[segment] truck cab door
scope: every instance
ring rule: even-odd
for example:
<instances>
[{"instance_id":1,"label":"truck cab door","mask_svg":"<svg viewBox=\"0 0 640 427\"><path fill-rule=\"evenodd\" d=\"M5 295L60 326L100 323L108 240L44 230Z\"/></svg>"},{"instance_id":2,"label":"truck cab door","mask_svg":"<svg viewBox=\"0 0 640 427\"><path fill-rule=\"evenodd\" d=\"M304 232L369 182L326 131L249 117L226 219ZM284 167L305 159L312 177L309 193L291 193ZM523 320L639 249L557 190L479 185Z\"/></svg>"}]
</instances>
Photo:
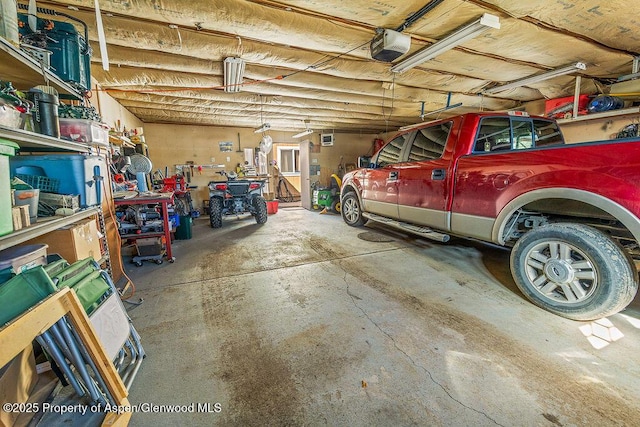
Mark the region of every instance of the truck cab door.
<instances>
[{"instance_id":1,"label":"truck cab door","mask_svg":"<svg viewBox=\"0 0 640 427\"><path fill-rule=\"evenodd\" d=\"M404 155L404 151L408 141L412 138L413 133L409 132L398 136L386 144L372 159L372 167L367 169L364 176L362 194L361 194L364 211L373 213L387 217L397 219L398 217L398 184L400 176L398 167Z\"/></svg>"},{"instance_id":2,"label":"truck cab door","mask_svg":"<svg viewBox=\"0 0 640 427\"><path fill-rule=\"evenodd\" d=\"M407 161L398 166L400 178L400 183L398 187L398 197L399 217L401 221L432 227L441 230L449 230L449 221L448 204L452 179L450 171L451 153L446 153L447 142L453 126L453 121L435 123L429 126L418 129L407 149Z\"/></svg>"}]
</instances>

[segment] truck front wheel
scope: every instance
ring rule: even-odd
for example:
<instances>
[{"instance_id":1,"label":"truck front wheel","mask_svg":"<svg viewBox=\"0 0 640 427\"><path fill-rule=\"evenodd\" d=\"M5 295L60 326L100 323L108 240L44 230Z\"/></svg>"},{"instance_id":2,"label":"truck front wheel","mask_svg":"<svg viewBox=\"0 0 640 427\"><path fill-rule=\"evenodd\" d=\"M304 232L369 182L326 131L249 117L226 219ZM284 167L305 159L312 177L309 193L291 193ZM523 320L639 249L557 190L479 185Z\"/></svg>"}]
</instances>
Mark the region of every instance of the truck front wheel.
<instances>
[{"instance_id":1,"label":"truck front wheel","mask_svg":"<svg viewBox=\"0 0 640 427\"><path fill-rule=\"evenodd\" d=\"M343 196L342 200L341 209L341 214L343 219L348 225L353 226L362 226L367 221L362 215L362 211L358 197L352 190Z\"/></svg>"},{"instance_id":2,"label":"truck front wheel","mask_svg":"<svg viewBox=\"0 0 640 427\"><path fill-rule=\"evenodd\" d=\"M529 231L516 242L511 254L511 271L516 284L526 297L535 304L555 314L574 320L594 320L614 314L622 310L633 300L638 288L638 276L635 266L620 246L599 230L585 225L568 223L557 223L542 226Z\"/></svg>"}]
</instances>

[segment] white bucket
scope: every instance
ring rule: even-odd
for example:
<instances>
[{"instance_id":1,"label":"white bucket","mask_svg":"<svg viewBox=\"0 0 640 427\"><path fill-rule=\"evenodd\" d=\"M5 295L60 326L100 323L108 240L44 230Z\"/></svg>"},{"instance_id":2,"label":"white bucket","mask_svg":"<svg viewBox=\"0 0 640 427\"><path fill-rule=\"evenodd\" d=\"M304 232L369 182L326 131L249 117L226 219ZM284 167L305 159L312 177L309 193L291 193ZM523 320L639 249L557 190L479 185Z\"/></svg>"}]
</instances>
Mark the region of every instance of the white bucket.
<instances>
[{"instance_id":1,"label":"white bucket","mask_svg":"<svg viewBox=\"0 0 640 427\"><path fill-rule=\"evenodd\" d=\"M14 202L15 206L28 205L31 224L37 221L39 198L39 189L29 189L27 190L14 190Z\"/></svg>"}]
</instances>

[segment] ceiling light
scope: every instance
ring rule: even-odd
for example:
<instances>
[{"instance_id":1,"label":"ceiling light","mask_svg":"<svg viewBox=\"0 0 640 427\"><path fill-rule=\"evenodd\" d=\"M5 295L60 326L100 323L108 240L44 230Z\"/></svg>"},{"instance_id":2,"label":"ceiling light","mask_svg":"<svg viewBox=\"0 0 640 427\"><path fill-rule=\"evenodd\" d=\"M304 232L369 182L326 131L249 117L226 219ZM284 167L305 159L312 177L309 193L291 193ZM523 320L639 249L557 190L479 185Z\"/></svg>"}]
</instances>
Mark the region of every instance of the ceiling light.
<instances>
[{"instance_id":1,"label":"ceiling light","mask_svg":"<svg viewBox=\"0 0 640 427\"><path fill-rule=\"evenodd\" d=\"M553 70L542 74L536 75L516 81L503 85L490 88L482 91L481 94L492 94L535 83L559 76L569 74L578 70L586 70L586 65L582 62L578 62L571 65Z\"/></svg>"},{"instance_id":2,"label":"ceiling light","mask_svg":"<svg viewBox=\"0 0 640 427\"><path fill-rule=\"evenodd\" d=\"M254 130L254 133L262 133L270 129L270 125L269 123L265 123L259 128Z\"/></svg>"},{"instance_id":3,"label":"ceiling light","mask_svg":"<svg viewBox=\"0 0 640 427\"><path fill-rule=\"evenodd\" d=\"M245 63L243 59L239 58L229 57L224 60L224 91L232 93L239 92L243 83L243 78L245 67Z\"/></svg>"},{"instance_id":4,"label":"ceiling light","mask_svg":"<svg viewBox=\"0 0 640 427\"><path fill-rule=\"evenodd\" d=\"M499 17L486 13L481 16L481 18L457 30L452 34L428 47L425 48L415 53L409 57L391 67L391 72L401 73L406 71L443 53L457 46L491 28L500 29Z\"/></svg>"},{"instance_id":5,"label":"ceiling light","mask_svg":"<svg viewBox=\"0 0 640 427\"><path fill-rule=\"evenodd\" d=\"M311 129L308 128L303 131L293 136L292 138L299 138L313 133L314 131Z\"/></svg>"}]
</instances>

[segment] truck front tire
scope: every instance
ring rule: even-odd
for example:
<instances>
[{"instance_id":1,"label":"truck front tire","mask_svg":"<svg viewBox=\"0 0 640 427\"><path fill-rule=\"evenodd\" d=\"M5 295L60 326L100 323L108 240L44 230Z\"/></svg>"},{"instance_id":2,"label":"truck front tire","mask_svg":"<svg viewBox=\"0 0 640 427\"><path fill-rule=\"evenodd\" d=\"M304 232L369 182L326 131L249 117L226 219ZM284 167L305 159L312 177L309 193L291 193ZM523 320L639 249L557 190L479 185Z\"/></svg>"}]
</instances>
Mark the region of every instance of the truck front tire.
<instances>
[{"instance_id":1,"label":"truck front tire","mask_svg":"<svg viewBox=\"0 0 640 427\"><path fill-rule=\"evenodd\" d=\"M557 315L575 320L594 320L614 314L622 310L633 300L638 288L638 275L634 263L620 246L601 231L585 225L569 223L557 223L538 227L528 232L517 241L511 253L511 271L516 284L526 297L535 304Z\"/></svg>"},{"instance_id":2,"label":"truck front tire","mask_svg":"<svg viewBox=\"0 0 640 427\"><path fill-rule=\"evenodd\" d=\"M342 217L346 224L356 227L361 226L365 224L366 220L362 215L362 211L359 199L357 195L352 191L344 195L342 199L341 209L341 213Z\"/></svg>"}]
</instances>

